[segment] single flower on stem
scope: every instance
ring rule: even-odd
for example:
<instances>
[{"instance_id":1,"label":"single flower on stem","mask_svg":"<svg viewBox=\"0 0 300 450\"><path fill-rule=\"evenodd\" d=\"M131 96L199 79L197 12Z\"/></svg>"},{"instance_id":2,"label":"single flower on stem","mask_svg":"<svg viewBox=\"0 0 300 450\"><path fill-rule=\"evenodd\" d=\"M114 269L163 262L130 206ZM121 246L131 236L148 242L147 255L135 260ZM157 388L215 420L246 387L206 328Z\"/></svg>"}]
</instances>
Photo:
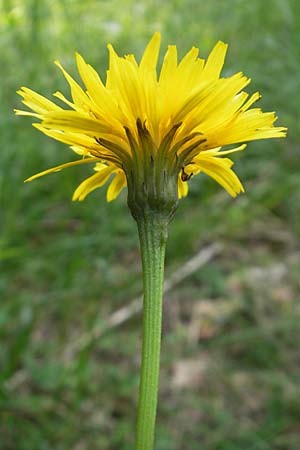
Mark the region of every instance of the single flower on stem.
<instances>
[{"instance_id":1,"label":"single flower on stem","mask_svg":"<svg viewBox=\"0 0 300 450\"><path fill-rule=\"evenodd\" d=\"M228 77L220 77L228 45L221 42L217 43L206 60L198 57L199 50L194 47L178 62L176 45L169 45L158 76L157 67L161 35L156 32L147 46L139 64L131 53L121 58L109 44L109 65L105 85L97 73L80 55L76 54L77 67L85 89L78 84L56 60L55 64L59 67L70 86L72 100L67 99L60 91L53 95L66 105L67 110L24 86L18 92L23 98L23 102L31 111L16 110L16 114L32 116L39 120L34 126L48 136L69 145L79 157L74 161L60 165L32 176L25 181L30 181L52 172L76 165L93 163L95 173L81 183L74 192L72 199L82 201L91 192L109 182L107 201L114 200L126 185L128 190L128 206L138 226L143 270L144 300L142 359L135 450L153 450L158 387L162 313L162 293L165 249L169 223L173 216L180 198L188 194L188 179L202 172L214 179L233 197L245 190L232 168L233 162L226 155L245 149L247 141L286 136L286 128L273 126L277 116L272 112L263 113L260 108L250 108L260 97L258 91L250 96L243 90L251 81L240 72ZM222 148L231 144L239 146L232 148Z\"/></svg>"}]
</instances>

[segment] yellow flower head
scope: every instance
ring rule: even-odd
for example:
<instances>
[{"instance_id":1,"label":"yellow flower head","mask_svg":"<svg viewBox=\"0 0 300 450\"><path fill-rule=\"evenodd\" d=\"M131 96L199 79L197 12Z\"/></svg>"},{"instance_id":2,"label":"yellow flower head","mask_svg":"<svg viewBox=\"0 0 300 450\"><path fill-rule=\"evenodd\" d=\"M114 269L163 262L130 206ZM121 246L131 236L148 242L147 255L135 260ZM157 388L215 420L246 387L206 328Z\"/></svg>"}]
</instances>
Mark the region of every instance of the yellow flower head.
<instances>
[{"instance_id":1,"label":"yellow flower head","mask_svg":"<svg viewBox=\"0 0 300 450\"><path fill-rule=\"evenodd\" d=\"M160 46L160 34L156 32L146 47L139 65L133 55L118 56L112 46L108 44L109 54L109 65L105 85L97 73L80 55L76 54L77 65L84 89L73 79L57 61L55 63L61 70L70 86L72 100L67 99L58 91L53 95L67 105L68 109L63 108L24 86L18 92L23 98L23 103L33 112L16 110L16 114L33 116L41 121L32 125L47 135L70 146L81 158L36 174L25 181L30 181L48 173L78 164L95 163L95 173L80 184L74 193L73 200L82 200L92 191L110 181L107 196L108 201L115 199L123 188L135 184L142 190L152 176L156 181L156 189L163 189L164 179L170 176L174 178L179 198L186 195L188 190L187 180L200 172L204 172L218 182L233 197L244 190L240 181L232 169L233 162L224 155L245 149L245 144L232 149L220 150L224 146L259 139L285 137L286 128L273 126L277 116L272 112L264 113L258 108L249 109L260 97L259 92L250 96L243 90L251 81L240 72L226 78L220 76L227 48L223 42L218 42L206 60L198 58L198 48L193 48L178 62L176 45L168 46L159 75L156 69Z\"/></svg>"}]
</instances>

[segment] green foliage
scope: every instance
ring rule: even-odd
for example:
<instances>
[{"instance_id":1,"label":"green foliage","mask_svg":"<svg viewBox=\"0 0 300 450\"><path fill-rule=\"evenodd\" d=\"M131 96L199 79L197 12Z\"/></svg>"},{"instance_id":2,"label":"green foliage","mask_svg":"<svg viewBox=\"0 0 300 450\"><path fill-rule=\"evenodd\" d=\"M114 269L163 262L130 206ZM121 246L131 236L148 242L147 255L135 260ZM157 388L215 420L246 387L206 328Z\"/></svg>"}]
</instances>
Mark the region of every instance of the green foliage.
<instances>
[{"instance_id":1,"label":"green foliage","mask_svg":"<svg viewBox=\"0 0 300 450\"><path fill-rule=\"evenodd\" d=\"M0 7L1 80L0 85L1 194L0 363L0 450L64 450L68 449L127 450L132 449L137 397L141 325L139 317L89 343L76 353L71 346L96 326L105 325L110 314L141 293L140 267L135 224L128 214L125 194L111 204L105 203L105 192L100 190L90 195L84 203L71 203L70 198L77 184L89 174L89 167L73 168L26 185L22 181L36 172L71 159L72 155L64 145L52 141L31 128L30 119L15 117L12 111L20 102L15 92L20 86L28 86L50 97L58 89L68 94L64 80L52 61L57 58L75 75L73 54L77 50L105 76L107 61L106 43L111 41L120 53L134 52L138 56L154 30L162 31L164 45L176 42L181 55L195 44L205 57L217 39L230 43L224 74L242 70L254 80L249 89L262 91L263 110L277 110L278 124L290 127L287 140L250 143L244 154L235 156L236 170L245 184L246 194L233 201L214 182L203 175L190 182L190 196L181 202L170 230L167 259L167 275L206 244L216 241L224 243L224 253L172 291L166 298L157 450L259 450L298 450L300 435L299 378L297 374L299 347L299 321L298 238L300 215L299 140L300 4L295 0L272 0L186 1L80 0L1 0Z\"/></svg>"}]
</instances>

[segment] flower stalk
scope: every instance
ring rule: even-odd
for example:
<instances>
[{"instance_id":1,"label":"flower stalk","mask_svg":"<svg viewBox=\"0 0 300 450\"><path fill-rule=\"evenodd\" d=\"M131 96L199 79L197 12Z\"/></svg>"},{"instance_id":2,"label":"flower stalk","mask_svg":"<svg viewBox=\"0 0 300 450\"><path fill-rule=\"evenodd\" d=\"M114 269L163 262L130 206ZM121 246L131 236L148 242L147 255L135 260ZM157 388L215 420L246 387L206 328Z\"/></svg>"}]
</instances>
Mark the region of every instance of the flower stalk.
<instances>
[{"instance_id":1,"label":"flower stalk","mask_svg":"<svg viewBox=\"0 0 300 450\"><path fill-rule=\"evenodd\" d=\"M168 221L160 215L150 211L138 219L138 227L142 261L144 292L143 319L143 331L142 354L138 409L136 433L135 450L153 450L158 391L161 338L164 267L165 251L167 236Z\"/></svg>"}]
</instances>

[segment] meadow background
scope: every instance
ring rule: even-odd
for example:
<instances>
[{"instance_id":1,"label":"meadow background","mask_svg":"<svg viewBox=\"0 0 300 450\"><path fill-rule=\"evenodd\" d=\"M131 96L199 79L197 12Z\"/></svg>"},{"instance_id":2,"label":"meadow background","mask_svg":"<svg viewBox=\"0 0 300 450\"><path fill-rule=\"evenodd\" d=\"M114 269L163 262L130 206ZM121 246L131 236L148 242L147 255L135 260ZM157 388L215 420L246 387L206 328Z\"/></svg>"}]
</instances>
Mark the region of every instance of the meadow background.
<instances>
[{"instance_id":1,"label":"meadow background","mask_svg":"<svg viewBox=\"0 0 300 450\"><path fill-rule=\"evenodd\" d=\"M234 156L236 170L245 185L246 193L233 200L212 180L204 175L190 181L190 196L182 201L170 229L166 266L167 278L203 248L217 243L220 250L207 263L168 292L165 303L161 377L156 450L299 450L300 440L300 334L299 274L300 168L299 148L300 114L300 3L296 0L209 1L199 0L142 1L122 0L101 1L85 0L1 0L0 15L1 265L0 296L0 450L131 450L133 446L141 340L141 315L134 315L121 326L109 329L109 319L112 313L127 305L143 291L136 227L127 210L125 193L110 205L105 202L105 189L96 191L82 203L71 203L72 190L91 172L89 167L72 168L24 186L23 180L38 171L74 159L67 147L46 137L31 127L31 118L14 117L13 109L21 106L16 91L20 86L28 86L48 96L59 89L68 95L67 84L52 61L57 58L75 75L74 53L77 49L104 77L107 66L106 42L111 42L120 54L132 52L139 56L154 31L162 31L164 50L169 43L177 44L181 56L192 46L198 46L205 57L219 38L230 44L224 75L241 70L253 80L247 91L259 90L264 94L260 105L264 110L277 111L279 124L289 127L289 139L252 142L243 154ZM90 330L101 330L106 331L95 340Z\"/></svg>"}]
</instances>

